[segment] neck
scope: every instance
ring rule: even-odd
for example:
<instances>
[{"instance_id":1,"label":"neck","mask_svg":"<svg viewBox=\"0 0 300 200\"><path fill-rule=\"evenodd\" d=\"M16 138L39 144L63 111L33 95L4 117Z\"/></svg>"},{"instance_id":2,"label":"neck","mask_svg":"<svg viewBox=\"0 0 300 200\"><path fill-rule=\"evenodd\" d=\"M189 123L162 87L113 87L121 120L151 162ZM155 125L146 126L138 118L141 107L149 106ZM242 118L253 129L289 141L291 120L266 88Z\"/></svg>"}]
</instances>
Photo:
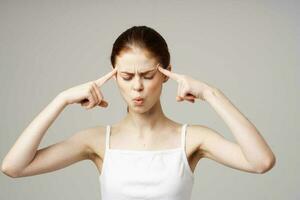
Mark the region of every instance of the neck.
<instances>
[{"instance_id":1,"label":"neck","mask_svg":"<svg viewBox=\"0 0 300 200\"><path fill-rule=\"evenodd\" d=\"M159 99L156 104L150 109L146 112L142 113L139 113L134 111L129 108L129 111L127 115L124 119L124 123L128 124L128 126L132 127L140 133L142 134L143 133L148 132L154 129L154 127L159 128L159 127L163 127L165 123L168 119L163 113L160 101Z\"/></svg>"}]
</instances>

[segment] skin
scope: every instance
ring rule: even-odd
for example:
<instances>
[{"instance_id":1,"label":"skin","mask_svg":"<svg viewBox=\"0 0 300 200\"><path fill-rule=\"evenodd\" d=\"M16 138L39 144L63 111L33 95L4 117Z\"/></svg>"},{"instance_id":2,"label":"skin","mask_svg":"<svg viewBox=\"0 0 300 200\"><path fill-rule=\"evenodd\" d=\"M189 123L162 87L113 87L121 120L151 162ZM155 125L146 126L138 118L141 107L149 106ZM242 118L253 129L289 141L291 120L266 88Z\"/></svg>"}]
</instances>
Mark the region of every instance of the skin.
<instances>
[{"instance_id":1,"label":"skin","mask_svg":"<svg viewBox=\"0 0 300 200\"><path fill-rule=\"evenodd\" d=\"M229 167L239 170L252 173L264 173L270 170L275 164L275 156L262 136L256 128L231 102L220 90L202 81L197 80L187 75L171 72L171 64L167 69L163 69L158 62L142 49L134 48L133 50L124 53L117 57L115 69L96 80L69 89L59 94L29 125L23 132L2 162L2 171L7 175L15 178L36 175L57 170L83 160L93 161L100 174L102 167L105 150L105 126L92 127L78 132L66 139L42 149L38 149L40 142L47 130L67 105L79 103L88 110L98 106L106 108L108 104L100 89L105 82L112 78L116 82L123 99L129 107L129 113L117 123L112 125L110 148L141 150L147 150L170 149L179 147L181 124L170 119L164 115L160 100L163 85L170 79L179 86L173 98L179 103L185 101L189 103L206 102L212 107L229 128L237 141L233 142L226 139L216 131L204 125L188 125L185 151L192 171L194 171L197 164L201 158L207 158ZM146 99L142 106L136 106L131 99L140 95ZM155 70L147 74L140 74L149 70ZM124 71L132 73L129 77Z\"/></svg>"},{"instance_id":2,"label":"skin","mask_svg":"<svg viewBox=\"0 0 300 200\"><path fill-rule=\"evenodd\" d=\"M126 53L116 59L117 76L116 81L120 92L127 105L129 106L129 112L121 122L116 125L130 129L129 132L133 132L142 136L148 135L149 136L155 134L155 132L168 124L166 124L168 120L164 114L161 106L160 99L163 83L168 79L163 74L159 73L157 66L158 62L153 58L149 58L142 50L137 49ZM144 104L140 106L135 105L132 99L139 96L145 98ZM149 72L145 74L139 74L147 71ZM132 73L130 75L126 73L126 72Z\"/></svg>"}]
</instances>

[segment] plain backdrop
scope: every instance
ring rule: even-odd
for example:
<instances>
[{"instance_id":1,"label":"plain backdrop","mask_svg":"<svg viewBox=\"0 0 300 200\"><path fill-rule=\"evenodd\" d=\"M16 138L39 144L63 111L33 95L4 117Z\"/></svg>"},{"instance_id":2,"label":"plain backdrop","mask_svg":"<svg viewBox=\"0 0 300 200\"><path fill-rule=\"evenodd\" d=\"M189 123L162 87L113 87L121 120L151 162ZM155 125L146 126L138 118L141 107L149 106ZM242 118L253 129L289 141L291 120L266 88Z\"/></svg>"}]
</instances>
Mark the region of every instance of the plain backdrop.
<instances>
[{"instance_id":1,"label":"plain backdrop","mask_svg":"<svg viewBox=\"0 0 300 200\"><path fill-rule=\"evenodd\" d=\"M220 89L231 101L258 129L270 146L277 158L277 163L272 170L264 174L253 174L230 168L208 159L203 159L199 162L195 171L195 182L191 199L207 199L278 200L284 199L295 200L300 198L300 176L298 170L300 164L299 149L300 142L299 129L299 101L300 5L299 1L237 1L233 0L223 1L147 1L143 0L125 1L2 1L0 3L0 78L1 84L0 157L1 161L24 129L34 118L59 92L74 86L99 78L111 70L110 55L113 42L125 30L135 25L146 25L158 31L168 43L174 72L185 74L206 82ZM0 172L0 199L11 200L31 199L58 200L100 199L100 188L97 169L91 161L84 161L54 172L28 177L12 179ZM90 127L115 123L126 115L126 105L114 81L110 79L101 89L110 106L106 109L98 108L87 111L78 104L67 107L48 130L40 145L41 148L65 139L80 130ZM235 139L225 123L208 103L198 99L194 105L188 102L176 102L177 83L170 79L164 86L161 98L163 110L168 117L181 123L200 124L213 128L231 141Z\"/></svg>"}]
</instances>

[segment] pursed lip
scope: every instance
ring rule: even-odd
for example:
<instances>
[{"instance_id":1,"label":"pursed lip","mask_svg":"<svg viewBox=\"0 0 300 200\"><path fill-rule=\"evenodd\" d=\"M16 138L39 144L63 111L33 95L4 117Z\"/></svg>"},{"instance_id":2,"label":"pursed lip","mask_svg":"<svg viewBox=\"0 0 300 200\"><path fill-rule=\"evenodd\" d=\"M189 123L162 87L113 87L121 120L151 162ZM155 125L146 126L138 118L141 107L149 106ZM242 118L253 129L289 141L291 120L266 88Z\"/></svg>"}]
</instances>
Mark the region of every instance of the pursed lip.
<instances>
[{"instance_id":1,"label":"pursed lip","mask_svg":"<svg viewBox=\"0 0 300 200\"><path fill-rule=\"evenodd\" d=\"M137 97L132 100L143 100L145 99L141 97Z\"/></svg>"}]
</instances>

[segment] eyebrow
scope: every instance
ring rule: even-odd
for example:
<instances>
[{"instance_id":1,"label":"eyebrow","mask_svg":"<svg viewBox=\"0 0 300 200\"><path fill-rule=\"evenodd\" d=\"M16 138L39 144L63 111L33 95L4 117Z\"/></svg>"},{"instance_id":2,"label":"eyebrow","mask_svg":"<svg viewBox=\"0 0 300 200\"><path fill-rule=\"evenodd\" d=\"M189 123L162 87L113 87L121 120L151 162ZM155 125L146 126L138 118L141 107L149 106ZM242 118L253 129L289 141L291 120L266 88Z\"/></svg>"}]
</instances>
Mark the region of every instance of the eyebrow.
<instances>
[{"instance_id":1,"label":"eyebrow","mask_svg":"<svg viewBox=\"0 0 300 200\"><path fill-rule=\"evenodd\" d=\"M156 68L154 69L153 69L139 73L137 74L146 74L150 72L155 71L158 69ZM125 73L126 74L133 75L134 73L124 71L120 71L120 73Z\"/></svg>"}]
</instances>

